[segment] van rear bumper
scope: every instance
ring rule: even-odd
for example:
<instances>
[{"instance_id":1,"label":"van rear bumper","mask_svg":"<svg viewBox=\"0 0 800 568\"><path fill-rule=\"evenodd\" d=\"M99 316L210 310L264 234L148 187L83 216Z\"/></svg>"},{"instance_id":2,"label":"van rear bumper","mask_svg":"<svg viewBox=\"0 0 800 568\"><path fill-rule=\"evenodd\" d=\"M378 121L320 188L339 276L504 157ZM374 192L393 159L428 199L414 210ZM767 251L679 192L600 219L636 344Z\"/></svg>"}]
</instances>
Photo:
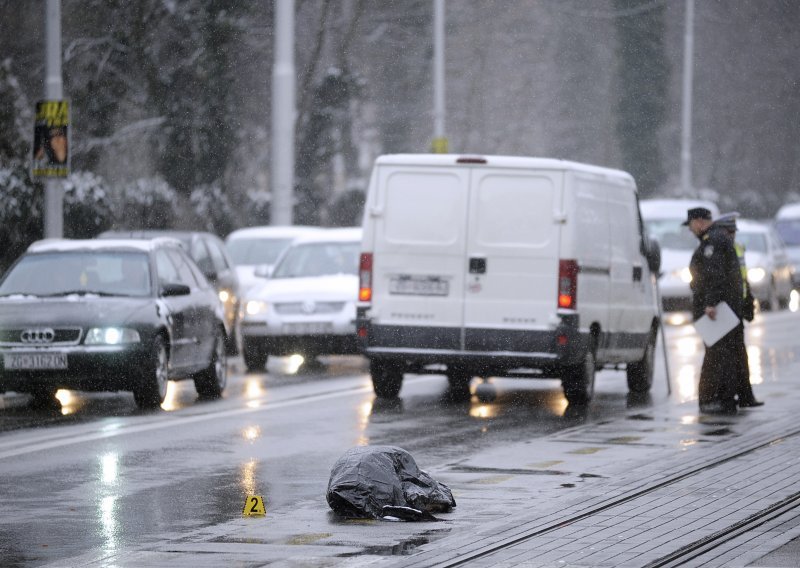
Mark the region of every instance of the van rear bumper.
<instances>
[{"instance_id":1,"label":"van rear bumper","mask_svg":"<svg viewBox=\"0 0 800 568\"><path fill-rule=\"evenodd\" d=\"M369 358L402 362L407 369L425 372L421 367L440 364L481 373L501 374L514 368L533 368L548 374L555 374L566 366L577 364L583 360L589 345L589 333L579 333L576 325L563 324L552 330L501 330L495 329L376 325L365 322L358 329L366 329L365 337L361 337L361 352Z\"/></svg>"}]
</instances>

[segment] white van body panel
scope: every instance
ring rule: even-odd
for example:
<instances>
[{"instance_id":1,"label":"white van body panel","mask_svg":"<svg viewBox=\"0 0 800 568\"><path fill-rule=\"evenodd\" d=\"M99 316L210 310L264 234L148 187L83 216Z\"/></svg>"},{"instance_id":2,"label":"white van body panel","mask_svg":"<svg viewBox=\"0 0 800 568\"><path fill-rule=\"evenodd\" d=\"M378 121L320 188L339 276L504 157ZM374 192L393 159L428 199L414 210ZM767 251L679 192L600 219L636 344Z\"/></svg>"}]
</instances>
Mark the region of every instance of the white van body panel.
<instances>
[{"instance_id":1,"label":"white van body panel","mask_svg":"<svg viewBox=\"0 0 800 568\"><path fill-rule=\"evenodd\" d=\"M658 318L654 281L643 254L642 228L634 180L627 172L555 159L500 156L477 157L460 161L456 155L389 155L376 159L365 206L362 252L371 255L371 301L359 303L359 328L363 351L371 360L391 360L417 373L429 362L471 370L501 373L520 366L542 369L542 376L557 376L560 368L580 363L587 349L596 349L598 366L640 361ZM559 267L562 260L578 265L576 309L558 307Z\"/></svg>"}]
</instances>

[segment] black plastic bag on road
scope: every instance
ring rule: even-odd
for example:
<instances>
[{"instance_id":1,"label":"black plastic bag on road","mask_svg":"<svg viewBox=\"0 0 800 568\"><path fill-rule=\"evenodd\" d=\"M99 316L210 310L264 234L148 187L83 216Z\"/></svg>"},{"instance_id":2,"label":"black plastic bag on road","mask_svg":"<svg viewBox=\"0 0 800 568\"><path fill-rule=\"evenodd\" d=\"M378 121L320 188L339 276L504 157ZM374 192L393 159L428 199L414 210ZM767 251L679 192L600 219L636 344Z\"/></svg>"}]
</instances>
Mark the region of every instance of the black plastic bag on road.
<instances>
[{"instance_id":1,"label":"black plastic bag on road","mask_svg":"<svg viewBox=\"0 0 800 568\"><path fill-rule=\"evenodd\" d=\"M382 518L389 517L412 521L427 521L438 520L430 513L450 511L456 504L449 488L444 484L436 481L425 472L420 470L412 456L406 450L391 446L362 446L352 448L339 458L332 468L326 495L329 506L339 515L350 518Z\"/></svg>"}]
</instances>

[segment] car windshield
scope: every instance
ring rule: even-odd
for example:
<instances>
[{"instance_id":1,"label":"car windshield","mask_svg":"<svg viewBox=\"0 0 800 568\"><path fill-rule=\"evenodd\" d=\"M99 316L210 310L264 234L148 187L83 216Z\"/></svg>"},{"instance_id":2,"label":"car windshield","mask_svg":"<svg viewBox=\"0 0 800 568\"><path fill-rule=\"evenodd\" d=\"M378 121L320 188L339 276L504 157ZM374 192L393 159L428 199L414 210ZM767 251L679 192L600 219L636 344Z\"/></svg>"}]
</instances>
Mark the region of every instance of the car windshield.
<instances>
[{"instance_id":1,"label":"car windshield","mask_svg":"<svg viewBox=\"0 0 800 568\"><path fill-rule=\"evenodd\" d=\"M687 227L681 225L684 219L658 219L645 221L645 225L648 233L656 239L662 249L683 250L692 251L698 246L698 240Z\"/></svg>"},{"instance_id":2,"label":"car windshield","mask_svg":"<svg viewBox=\"0 0 800 568\"><path fill-rule=\"evenodd\" d=\"M253 265L274 264L280 254L291 242L292 238L257 238L235 238L227 242L227 248L235 265Z\"/></svg>"},{"instance_id":3,"label":"car windshield","mask_svg":"<svg viewBox=\"0 0 800 568\"><path fill-rule=\"evenodd\" d=\"M777 221L775 225L778 233L786 245L793 246L800 246L800 219L782 219Z\"/></svg>"},{"instance_id":4,"label":"car windshield","mask_svg":"<svg viewBox=\"0 0 800 568\"><path fill-rule=\"evenodd\" d=\"M288 250L274 270L272 278L289 278L310 277L341 274L357 275L358 269L360 243L354 242L330 242L326 243L313 243L296 245Z\"/></svg>"},{"instance_id":5,"label":"car windshield","mask_svg":"<svg viewBox=\"0 0 800 568\"><path fill-rule=\"evenodd\" d=\"M107 296L131 296L142 297L151 295L150 272L148 254L140 252L98 251L58 251L25 255L9 271L0 284L0 296L16 295L59 296L74 294L91 294Z\"/></svg>"},{"instance_id":6,"label":"car windshield","mask_svg":"<svg viewBox=\"0 0 800 568\"><path fill-rule=\"evenodd\" d=\"M767 243L765 235L761 233L737 231L736 237L736 241L745 247L746 251L765 253L767 252Z\"/></svg>"}]
</instances>

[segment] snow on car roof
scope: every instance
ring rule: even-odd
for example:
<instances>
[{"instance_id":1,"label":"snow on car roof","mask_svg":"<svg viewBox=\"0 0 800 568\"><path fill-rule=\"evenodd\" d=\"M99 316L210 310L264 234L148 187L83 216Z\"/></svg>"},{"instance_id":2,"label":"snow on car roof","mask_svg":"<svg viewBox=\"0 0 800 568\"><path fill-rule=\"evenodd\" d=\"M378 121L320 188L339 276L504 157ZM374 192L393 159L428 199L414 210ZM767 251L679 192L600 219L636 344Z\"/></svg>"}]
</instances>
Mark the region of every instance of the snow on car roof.
<instances>
[{"instance_id":1,"label":"snow on car roof","mask_svg":"<svg viewBox=\"0 0 800 568\"><path fill-rule=\"evenodd\" d=\"M320 227L293 225L295 226L261 226L242 228L234 231L227 236L226 241L228 241L239 238L293 238L307 233L320 230Z\"/></svg>"},{"instance_id":2,"label":"snow on car roof","mask_svg":"<svg viewBox=\"0 0 800 568\"><path fill-rule=\"evenodd\" d=\"M736 219L737 231L757 233L767 233L770 229L768 225L764 223L752 220L742 219Z\"/></svg>"},{"instance_id":3,"label":"snow on car roof","mask_svg":"<svg viewBox=\"0 0 800 568\"><path fill-rule=\"evenodd\" d=\"M347 228L325 228L299 237L294 241L294 245L298 244L318 242L361 242L363 231L361 227L349 227Z\"/></svg>"},{"instance_id":4,"label":"snow on car roof","mask_svg":"<svg viewBox=\"0 0 800 568\"><path fill-rule=\"evenodd\" d=\"M718 208L713 202L705 200L676 198L658 198L654 199L645 199L640 201L640 209L643 219L647 220L666 219L679 219L682 221L686 218L688 210L697 207L704 207L708 209L712 212L712 216L716 218L719 214Z\"/></svg>"},{"instance_id":5,"label":"snow on car roof","mask_svg":"<svg viewBox=\"0 0 800 568\"><path fill-rule=\"evenodd\" d=\"M795 218L800 217L800 203L794 203L790 204L787 204L781 207L778 211L776 215L777 219L791 218Z\"/></svg>"},{"instance_id":6,"label":"snow on car roof","mask_svg":"<svg viewBox=\"0 0 800 568\"><path fill-rule=\"evenodd\" d=\"M131 238L111 239L46 239L34 242L28 247L27 252L74 251L81 250L110 250L133 249L148 252L154 249L157 245L161 244L170 243L179 244L176 239L166 238L148 239L135 239Z\"/></svg>"}]
</instances>

